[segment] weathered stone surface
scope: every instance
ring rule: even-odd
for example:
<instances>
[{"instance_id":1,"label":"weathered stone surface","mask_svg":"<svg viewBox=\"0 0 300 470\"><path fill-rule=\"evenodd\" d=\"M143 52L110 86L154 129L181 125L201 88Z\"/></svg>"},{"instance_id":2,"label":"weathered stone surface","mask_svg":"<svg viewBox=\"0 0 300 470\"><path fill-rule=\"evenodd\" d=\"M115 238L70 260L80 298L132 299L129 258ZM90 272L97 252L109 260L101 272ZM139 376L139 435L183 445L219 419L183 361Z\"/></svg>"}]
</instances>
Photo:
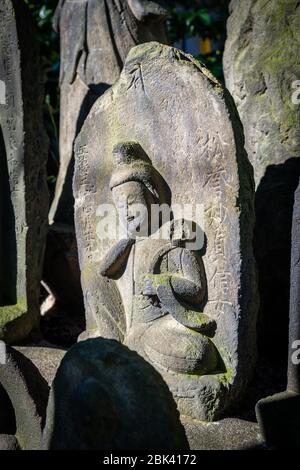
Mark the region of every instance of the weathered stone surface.
<instances>
[{"instance_id":1,"label":"weathered stone surface","mask_svg":"<svg viewBox=\"0 0 300 470\"><path fill-rule=\"evenodd\" d=\"M16 423L14 410L8 395L4 388L0 384L0 405L1 403L0 410L0 435L3 436L9 435L14 436L16 432ZM1 349L1 361L3 361L3 346Z\"/></svg>"},{"instance_id":2,"label":"weathered stone surface","mask_svg":"<svg viewBox=\"0 0 300 470\"><path fill-rule=\"evenodd\" d=\"M264 448L264 441L260 433L259 428L257 423L251 422L236 418L227 418L217 422L209 423L205 423L195 420L184 418L181 419L184 426L191 450L256 450Z\"/></svg>"},{"instance_id":3,"label":"weathered stone surface","mask_svg":"<svg viewBox=\"0 0 300 470\"><path fill-rule=\"evenodd\" d=\"M291 266L291 277L290 300L289 325L289 341L288 364L288 375L287 373L288 382L287 386L288 390L300 395L300 362L299 360L300 322L300 243L300 180L295 194L295 198L293 214L292 235ZM300 424L300 415L299 417L299 426Z\"/></svg>"},{"instance_id":4,"label":"weathered stone surface","mask_svg":"<svg viewBox=\"0 0 300 470\"><path fill-rule=\"evenodd\" d=\"M167 11L162 0L84 0L77 2L70 0L60 0L57 9L54 21L55 28L60 31L61 45L61 70L60 79L61 93L60 136L60 167L57 181L55 197L49 214L50 224L54 221L73 224L73 215L74 201L72 189L72 181L74 168L73 149L74 140L81 128L86 117L97 98L118 79L128 52L135 45L154 40L166 42L164 21Z\"/></svg>"},{"instance_id":5,"label":"weathered stone surface","mask_svg":"<svg viewBox=\"0 0 300 470\"><path fill-rule=\"evenodd\" d=\"M257 190L256 201L255 255L257 260L259 275L259 287L261 303L259 331L261 335L259 341L262 353L274 358L274 362L284 355L287 345L289 286L290 243L293 197L300 174L300 124L299 88L295 89L300 76L299 45L300 41L300 19L299 2L295 0L246 0L242 1L232 0L230 4L230 15L227 27L228 32L223 62L226 85L235 100L245 132L245 146L250 160L253 166Z\"/></svg>"},{"instance_id":6,"label":"weathered stone surface","mask_svg":"<svg viewBox=\"0 0 300 470\"><path fill-rule=\"evenodd\" d=\"M66 354L58 370L52 386L47 412L47 420L44 435L44 447L48 449L123 450L135 449L150 450L162 449L166 450L187 449L188 445L175 403L165 383L155 369L135 353L116 341L99 338L85 341L73 346Z\"/></svg>"},{"instance_id":7,"label":"weathered stone surface","mask_svg":"<svg viewBox=\"0 0 300 470\"><path fill-rule=\"evenodd\" d=\"M15 346L14 349L20 352L24 356L31 361L38 370L49 386L51 386L57 370L66 352L64 349L45 347Z\"/></svg>"},{"instance_id":8,"label":"weathered stone surface","mask_svg":"<svg viewBox=\"0 0 300 470\"><path fill-rule=\"evenodd\" d=\"M288 390L259 400L256 406L256 413L262 435L264 440L271 448L280 449L285 448L296 449L300 450L300 395L293 392L293 391Z\"/></svg>"},{"instance_id":9,"label":"weathered stone surface","mask_svg":"<svg viewBox=\"0 0 300 470\"><path fill-rule=\"evenodd\" d=\"M6 396L1 395L0 410L12 407L14 417L10 415L9 420L6 420L7 433L3 429L2 434L11 434L11 428L15 427L15 434L18 441L18 445L25 450L37 450L41 448L42 429L44 425L48 395L48 385L32 362L20 353L12 348L8 348L5 357L4 362L1 354L0 375L0 385L4 389Z\"/></svg>"},{"instance_id":10,"label":"weathered stone surface","mask_svg":"<svg viewBox=\"0 0 300 470\"><path fill-rule=\"evenodd\" d=\"M292 95L295 90L292 86L293 82L299 79L300 73L300 64L298 55L300 39L300 25L299 2L295 0L271 0L267 2L260 0L246 0L242 3L238 0L232 0L230 6L231 15L228 21L228 34L224 56L224 70L227 87L234 97L244 128L246 149L250 160L253 165L256 183L258 186L268 166L285 162L289 158L299 156L300 134L300 106L292 103Z\"/></svg>"},{"instance_id":11,"label":"weathered stone surface","mask_svg":"<svg viewBox=\"0 0 300 470\"><path fill-rule=\"evenodd\" d=\"M252 171L243 147L242 131L231 96L203 66L178 50L155 42L131 49L119 81L95 104L76 142L76 165L74 182L75 202L75 219L87 319L87 331L83 337L100 336L117 339L136 351L157 367L170 387L182 414L205 420L212 420L220 416L241 393L251 373L255 359L256 288L252 243L253 221L253 185ZM151 219L150 208L163 203L169 212L166 221L154 229L145 226ZM187 211L170 222L170 205ZM199 241L204 230L204 244L196 247L191 242L194 228ZM128 230L124 237L120 230L119 217ZM134 204L140 204L141 213L134 213ZM139 235L133 234L136 227L142 228Z\"/></svg>"},{"instance_id":12,"label":"weathered stone surface","mask_svg":"<svg viewBox=\"0 0 300 470\"><path fill-rule=\"evenodd\" d=\"M43 126L42 103L42 78L39 68L38 49L34 42L32 21L24 2L5 0L0 3L0 78L5 84L5 104L0 104L0 276L0 338L10 342L23 339L38 322L39 312L39 290L47 220L47 191L45 167L47 155L47 139Z\"/></svg>"},{"instance_id":13,"label":"weathered stone surface","mask_svg":"<svg viewBox=\"0 0 300 470\"><path fill-rule=\"evenodd\" d=\"M0 450L19 450L19 448L17 440L15 436L10 435L6 435L0 434Z\"/></svg>"}]
</instances>

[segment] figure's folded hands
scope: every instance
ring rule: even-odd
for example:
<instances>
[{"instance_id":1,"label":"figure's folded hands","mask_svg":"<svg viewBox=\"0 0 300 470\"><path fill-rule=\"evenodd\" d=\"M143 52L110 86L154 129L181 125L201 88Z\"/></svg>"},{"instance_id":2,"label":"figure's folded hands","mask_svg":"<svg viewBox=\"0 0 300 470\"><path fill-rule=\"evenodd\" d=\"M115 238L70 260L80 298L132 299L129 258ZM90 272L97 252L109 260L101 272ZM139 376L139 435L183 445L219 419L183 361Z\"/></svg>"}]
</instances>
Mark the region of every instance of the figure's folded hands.
<instances>
[{"instance_id":1,"label":"figure's folded hands","mask_svg":"<svg viewBox=\"0 0 300 470\"><path fill-rule=\"evenodd\" d=\"M157 288L161 285L170 285L171 274L167 273L168 274L148 274L145 278L143 293L143 295L148 296L152 296L157 295Z\"/></svg>"}]
</instances>

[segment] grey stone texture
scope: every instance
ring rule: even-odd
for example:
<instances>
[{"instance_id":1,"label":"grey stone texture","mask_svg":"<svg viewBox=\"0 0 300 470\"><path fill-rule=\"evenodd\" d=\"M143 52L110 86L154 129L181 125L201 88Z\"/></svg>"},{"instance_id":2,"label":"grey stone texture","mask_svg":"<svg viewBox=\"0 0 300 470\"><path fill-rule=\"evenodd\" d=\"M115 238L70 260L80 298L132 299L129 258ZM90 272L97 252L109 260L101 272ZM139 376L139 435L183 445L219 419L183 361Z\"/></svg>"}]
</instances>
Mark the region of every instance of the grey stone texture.
<instances>
[{"instance_id":1,"label":"grey stone texture","mask_svg":"<svg viewBox=\"0 0 300 470\"><path fill-rule=\"evenodd\" d=\"M258 401L256 408L256 413L262 437L268 446L273 449L300 449L300 395L288 389L286 391L269 396Z\"/></svg>"},{"instance_id":2,"label":"grey stone texture","mask_svg":"<svg viewBox=\"0 0 300 470\"><path fill-rule=\"evenodd\" d=\"M5 104L0 104L0 278L0 338L8 342L15 342L25 338L39 320L39 289L47 224L48 198L46 179L46 167L48 140L43 127L42 105L43 101L43 78L39 68L40 64L32 20L25 4L21 1L3 0L0 5L0 78L5 84Z\"/></svg>"},{"instance_id":3,"label":"grey stone texture","mask_svg":"<svg viewBox=\"0 0 300 470\"><path fill-rule=\"evenodd\" d=\"M227 25L227 36L223 61L226 85L235 100L245 133L245 146L249 159L253 166L257 191L255 200L256 220L254 244L259 276L260 305L258 336L259 350L276 364L286 354L288 331L290 240L294 192L298 184L300 173L300 122L299 87L300 67L299 54L300 32L300 15L298 0L232 0L230 4L230 15Z\"/></svg>"},{"instance_id":4,"label":"grey stone texture","mask_svg":"<svg viewBox=\"0 0 300 470\"><path fill-rule=\"evenodd\" d=\"M14 349L20 352L24 356L32 362L34 366L38 369L41 375L50 387L52 383L60 363L66 352L64 349L57 348L53 347L39 346L15 346Z\"/></svg>"},{"instance_id":5,"label":"grey stone texture","mask_svg":"<svg viewBox=\"0 0 300 470\"><path fill-rule=\"evenodd\" d=\"M289 324L289 341L288 364L288 382L287 386L288 390L300 395L300 369L299 354L298 352L300 344L300 281L300 201L300 180L295 194L293 215L292 234L291 267L290 305Z\"/></svg>"},{"instance_id":6,"label":"grey stone texture","mask_svg":"<svg viewBox=\"0 0 300 470\"><path fill-rule=\"evenodd\" d=\"M157 371L137 354L116 341L97 338L81 342L71 348L62 361L52 385L47 412L47 419L44 434L44 448L55 450L139 450L180 450L189 449L183 426L180 422L176 405L168 388Z\"/></svg>"},{"instance_id":7,"label":"grey stone texture","mask_svg":"<svg viewBox=\"0 0 300 470\"><path fill-rule=\"evenodd\" d=\"M242 130L233 101L226 89L201 65L191 57L176 49L155 42L133 48L129 54L119 81L97 101L88 117L76 142L76 164L74 180L76 230L85 302L87 330L81 339L99 336L118 340L135 350L159 370L173 393L181 414L204 420L217 420L243 392L255 363L255 334L257 305L255 267L252 249L254 185L251 166L244 151ZM180 216L170 216L154 230L150 226L152 205L163 203L174 211L176 205L188 204L193 213L184 213ZM105 236L103 204L109 204L108 212L112 218ZM196 240L203 235L203 246L194 246L192 241L196 233ZM124 238L120 230L119 217L128 230ZM137 202L143 209L140 215L134 214L134 206ZM141 228L139 236L133 234L136 226Z\"/></svg>"},{"instance_id":8,"label":"grey stone texture","mask_svg":"<svg viewBox=\"0 0 300 470\"><path fill-rule=\"evenodd\" d=\"M76 2L69 0L60 0L56 12L54 20L54 27L60 32L61 50L61 70L60 75L61 97L60 132L60 166L55 195L49 215L50 222L61 222L73 225L74 200L72 189L72 181L74 168L73 147L75 138L96 99L101 95L118 79L128 52L134 45L154 40L166 42L166 36L164 22L167 13L162 0L147 1L143 0L84 0L80 2Z\"/></svg>"},{"instance_id":9,"label":"grey stone texture","mask_svg":"<svg viewBox=\"0 0 300 470\"><path fill-rule=\"evenodd\" d=\"M49 388L47 383L32 362L19 352L12 348L7 348L5 356L1 355L0 374L0 385L1 389L0 398L0 416L5 418L0 420L0 429L2 434L11 435L10 439L2 436L1 440L11 445L14 441L13 436L14 433L19 447L24 450L37 450L41 448L42 430L45 423L46 409L48 398Z\"/></svg>"},{"instance_id":10,"label":"grey stone texture","mask_svg":"<svg viewBox=\"0 0 300 470\"><path fill-rule=\"evenodd\" d=\"M244 127L246 148L250 160L254 168L256 184L259 184L269 165L280 164L290 158L299 156L300 136L300 106L292 102L292 94L296 91L292 83L299 79L300 73L299 49L300 37L300 25L299 2L295 0L270 0L266 2L262 0L232 0L230 4L230 15L227 27L228 34L224 56L224 71L227 87L235 100Z\"/></svg>"},{"instance_id":11,"label":"grey stone texture","mask_svg":"<svg viewBox=\"0 0 300 470\"><path fill-rule=\"evenodd\" d=\"M19 450L19 448L17 440L15 436L9 435L0 434L0 450Z\"/></svg>"},{"instance_id":12,"label":"grey stone texture","mask_svg":"<svg viewBox=\"0 0 300 470\"><path fill-rule=\"evenodd\" d=\"M259 450L265 448L265 444L260 432L259 427L257 423L236 418L228 418L212 423L204 423L200 421L188 419L183 417L182 422L184 426L191 450Z\"/></svg>"}]
</instances>

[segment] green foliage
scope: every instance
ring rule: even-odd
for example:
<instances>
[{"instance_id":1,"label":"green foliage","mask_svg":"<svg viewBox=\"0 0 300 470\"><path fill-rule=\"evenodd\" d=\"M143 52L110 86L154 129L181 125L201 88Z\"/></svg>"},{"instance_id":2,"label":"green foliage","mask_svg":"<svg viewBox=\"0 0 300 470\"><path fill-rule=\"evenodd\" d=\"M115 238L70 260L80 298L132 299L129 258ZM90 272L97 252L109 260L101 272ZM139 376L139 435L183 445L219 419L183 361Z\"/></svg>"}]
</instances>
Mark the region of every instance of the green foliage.
<instances>
[{"instance_id":1,"label":"green foliage","mask_svg":"<svg viewBox=\"0 0 300 470\"><path fill-rule=\"evenodd\" d=\"M223 73L222 60L224 44L226 36L226 22L228 15L228 10L229 0L178 0L174 2L169 22L169 32L172 43L183 42L187 37L199 36L204 39L208 38L213 44L217 44L210 53L204 54L199 53L196 57L204 63L218 79L223 80Z\"/></svg>"},{"instance_id":2,"label":"green foliage","mask_svg":"<svg viewBox=\"0 0 300 470\"><path fill-rule=\"evenodd\" d=\"M188 37L198 35L204 38L208 38L219 43L221 46L209 54L196 56L205 63L215 76L222 79L223 75L222 70L222 63L223 45L225 40L226 30L226 21L228 14L228 8L229 0L176 0L168 3L172 4L170 17L168 21L168 26L171 43L175 43L181 41ZM47 75L46 91L48 98L48 106L51 106L54 114L54 123L57 119L58 114L58 96L57 89L59 66L59 44L58 35L53 31L52 24L52 19L58 0L25 0L31 11L38 27L38 35L41 46L44 65Z\"/></svg>"}]
</instances>

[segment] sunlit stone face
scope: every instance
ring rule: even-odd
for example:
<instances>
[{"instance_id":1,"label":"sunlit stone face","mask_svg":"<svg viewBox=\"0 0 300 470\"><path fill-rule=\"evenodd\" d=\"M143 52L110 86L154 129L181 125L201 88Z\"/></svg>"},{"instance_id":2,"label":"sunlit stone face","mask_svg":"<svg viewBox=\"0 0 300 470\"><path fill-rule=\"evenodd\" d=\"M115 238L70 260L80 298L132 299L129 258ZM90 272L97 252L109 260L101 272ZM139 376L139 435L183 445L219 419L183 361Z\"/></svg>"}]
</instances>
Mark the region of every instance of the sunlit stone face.
<instances>
[{"instance_id":1,"label":"sunlit stone face","mask_svg":"<svg viewBox=\"0 0 300 470\"><path fill-rule=\"evenodd\" d=\"M129 238L135 238L138 236L148 236L150 228L150 223L151 203L153 202L150 193L144 185L138 182L130 181L113 188L112 193L114 203L118 211L122 228L126 230L126 233Z\"/></svg>"}]
</instances>

